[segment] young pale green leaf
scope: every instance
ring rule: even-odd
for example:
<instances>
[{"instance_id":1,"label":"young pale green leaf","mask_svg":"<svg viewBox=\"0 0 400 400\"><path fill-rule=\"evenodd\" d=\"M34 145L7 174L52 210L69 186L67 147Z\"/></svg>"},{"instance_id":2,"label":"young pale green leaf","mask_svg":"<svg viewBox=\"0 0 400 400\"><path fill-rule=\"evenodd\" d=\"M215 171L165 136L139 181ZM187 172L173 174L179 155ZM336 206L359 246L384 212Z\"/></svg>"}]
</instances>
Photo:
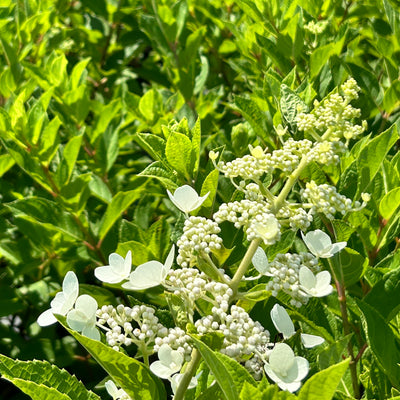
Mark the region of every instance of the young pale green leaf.
<instances>
[{"instance_id":1,"label":"young pale green leaf","mask_svg":"<svg viewBox=\"0 0 400 400\"><path fill-rule=\"evenodd\" d=\"M56 117L51 120L43 130L40 136L39 141L38 152L40 159L48 163L52 160L57 151L59 144L59 140L58 131L61 125L61 121L57 115Z\"/></svg>"},{"instance_id":2,"label":"young pale green leaf","mask_svg":"<svg viewBox=\"0 0 400 400\"><path fill-rule=\"evenodd\" d=\"M211 207L213 204L217 190L219 173L218 170L215 169L208 174L203 183L200 194L201 197L209 193L208 197L207 197L202 205L202 207Z\"/></svg>"},{"instance_id":3,"label":"young pale green leaf","mask_svg":"<svg viewBox=\"0 0 400 400\"><path fill-rule=\"evenodd\" d=\"M362 313L362 322L365 330L368 343L381 369L384 371L394 387L400 390L400 370L398 364L400 364L400 353L398 341L392 329L378 311L367 303L361 300L356 302Z\"/></svg>"},{"instance_id":4,"label":"young pale green leaf","mask_svg":"<svg viewBox=\"0 0 400 400\"><path fill-rule=\"evenodd\" d=\"M194 126L191 131L192 152L191 153L191 168L193 172L193 176L197 176L196 175L198 171L200 161L201 141L201 123L200 118L198 118L195 125Z\"/></svg>"},{"instance_id":5,"label":"young pale green leaf","mask_svg":"<svg viewBox=\"0 0 400 400\"><path fill-rule=\"evenodd\" d=\"M95 400L100 399L97 395L92 392L87 390L84 386L75 376L71 376L66 370L61 370L55 366L45 361L24 361L14 360L3 355L0 355L0 372L3 378L10 381L35 400L47 399L52 400L60 399L65 400Z\"/></svg>"},{"instance_id":6,"label":"young pale green leaf","mask_svg":"<svg viewBox=\"0 0 400 400\"><path fill-rule=\"evenodd\" d=\"M239 394L245 382L256 386L256 383L254 379L247 370L234 360L225 355L212 350L197 337L191 336L195 346L199 351L208 367L214 375L227 400L236 400L239 398Z\"/></svg>"},{"instance_id":7,"label":"young pale green leaf","mask_svg":"<svg viewBox=\"0 0 400 400\"><path fill-rule=\"evenodd\" d=\"M393 318L397 314L400 309L400 267L387 273L377 282L366 296L364 300L365 302L376 309L383 318L387 321Z\"/></svg>"},{"instance_id":8,"label":"young pale green leaf","mask_svg":"<svg viewBox=\"0 0 400 400\"><path fill-rule=\"evenodd\" d=\"M139 398L145 400L164 400L166 397L164 386L158 378L152 375L147 367L135 359L115 350L99 341L90 339L70 329L63 323L64 319L59 318L59 320L67 330L93 357L99 364L110 376L117 384L125 390L127 394L133 398Z\"/></svg>"},{"instance_id":9,"label":"young pale green leaf","mask_svg":"<svg viewBox=\"0 0 400 400\"><path fill-rule=\"evenodd\" d=\"M122 102L119 99L115 99L105 106L101 106L101 109L98 110L99 117L95 126L92 132L88 132L88 136L90 137L90 141L93 145L100 134L101 135L107 128L113 119L119 112L122 106Z\"/></svg>"},{"instance_id":10,"label":"young pale green leaf","mask_svg":"<svg viewBox=\"0 0 400 400\"><path fill-rule=\"evenodd\" d=\"M126 192L119 192L114 196L112 200L108 206L104 215L101 222L99 231L98 235L100 240L104 238L113 225L125 210L136 200L140 197L140 190L133 190Z\"/></svg>"},{"instance_id":11,"label":"young pale green leaf","mask_svg":"<svg viewBox=\"0 0 400 400\"><path fill-rule=\"evenodd\" d=\"M162 100L161 96L158 91L154 89L150 89L142 96L139 102L139 111L144 117L148 123L153 124L161 111L162 111Z\"/></svg>"},{"instance_id":12,"label":"young pale green leaf","mask_svg":"<svg viewBox=\"0 0 400 400\"><path fill-rule=\"evenodd\" d=\"M74 66L70 76L70 83L69 81L70 90L76 90L80 84L81 83L81 79L85 70L87 66L90 61L90 58L85 58Z\"/></svg>"},{"instance_id":13,"label":"young pale green leaf","mask_svg":"<svg viewBox=\"0 0 400 400\"><path fill-rule=\"evenodd\" d=\"M392 217L395 212L400 205L400 187L398 187L388 192L382 199L379 205L379 211L382 217L388 220Z\"/></svg>"},{"instance_id":14,"label":"young pale green leaf","mask_svg":"<svg viewBox=\"0 0 400 400\"><path fill-rule=\"evenodd\" d=\"M192 171L190 169L191 162L191 158L192 144L189 138L183 134L174 131L170 131L170 135L167 140L166 147L165 151L167 160L171 167L181 174L186 178L188 178L192 175Z\"/></svg>"},{"instance_id":15,"label":"young pale green leaf","mask_svg":"<svg viewBox=\"0 0 400 400\"><path fill-rule=\"evenodd\" d=\"M307 381L301 389L298 396L299 400L331 400L341 379L349 365L350 359L347 359L338 364L330 366L330 367L317 373L307 380Z\"/></svg>"}]
</instances>

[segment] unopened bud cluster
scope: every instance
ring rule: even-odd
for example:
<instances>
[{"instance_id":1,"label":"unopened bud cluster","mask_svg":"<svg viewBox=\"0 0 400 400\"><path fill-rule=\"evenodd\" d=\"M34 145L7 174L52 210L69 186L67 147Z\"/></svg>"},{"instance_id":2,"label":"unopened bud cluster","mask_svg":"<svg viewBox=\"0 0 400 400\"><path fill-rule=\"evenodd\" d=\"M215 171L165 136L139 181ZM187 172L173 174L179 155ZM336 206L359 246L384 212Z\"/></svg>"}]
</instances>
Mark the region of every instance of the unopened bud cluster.
<instances>
[{"instance_id":1,"label":"unopened bud cluster","mask_svg":"<svg viewBox=\"0 0 400 400\"><path fill-rule=\"evenodd\" d=\"M266 290L270 291L275 298L280 290L290 295L292 298L290 302L294 307L300 307L308 302L308 297L303 294L300 288L299 277L300 268L304 266L315 272L319 271L318 261L311 253L305 253L295 254L288 253L284 254L278 254L269 266L269 271L273 276L266 286Z\"/></svg>"},{"instance_id":2,"label":"unopened bud cluster","mask_svg":"<svg viewBox=\"0 0 400 400\"><path fill-rule=\"evenodd\" d=\"M191 357L191 353L193 348L191 344L191 340L190 336L186 334L184 330L178 327L168 329L168 333L162 337L157 337L155 340L154 351L158 352L160 348L164 344L168 344L172 349L180 352L183 356L186 361L190 361Z\"/></svg>"},{"instance_id":3,"label":"unopened bud cluster","mask_svg":"<svg viewBox=\"0 0 400 400\"><path fill-rule=\"evenodd\" d=\"M326 20L321 20L321 21L314 22L316 21L311 21L305 25L304 24L304 29L308 31L313 34L318 35L322 33L326 28L328 24L328 21Z\"/></svg>"},{"instance_id":4,"label":"unopened bud cluster","mask_svg":"<svg viewBox=\"0 0 400 400\"><path fill-rule=\"evenodd\" d=\"M359 109L355 108L349 103L354 99L358 98L358 93L360 89L354 79L349 79L340 88L343 95L336 93L330 94L325 100L320 103L317 101L314 102L314 110L310 113L299 113L296 117L297 126L300 131L311 132L318 132L322 134L322 138L331 141L337 141L344 137L348 141L355 138L365 131L366 127L365 121L360 125L352 124L352 120L359 117L361 113Z\"/></svg>"},{"instance_id":5,"label":"unopened bud cluster","mask_svg":"<svg viewBox=\"0 0 400 400\"><path fill-rule=\"evenodd\" d=\"M128 346L133 343L138 344L143 344L147 346L152 346L156 337L162 337L168 334L167 328L160 324L158 319L155 315L155 309L142 305L137 305L132 308L119 305L115 308L110 305L106 305L97 310L98 325L102 326L106 331L106 339L108 344L117 351L123 345Z\"/></svg>"},{"instance_id":6,"label":"unopened bud cluster","mask_svg":"<svg viewBox=\"0 0 400 400\"><path fill-rule=\"evenodd\" d=\"M257 350L259 350L269 342L270 336L268 331L257 321L252 320L248 313L240 307L233 305L229 311L219 308L213 306L212 314L202 318L195 322L195 326L199 334L205 334L209 332L218 332L224 335L221 352L235 359L240 362L243 362Z\"/></svg>"},{"instance_id":7,"label":"unopened bud cluster","mask_svg":"<svg viewBox=\"0 0 400 400\"><path fill-rule=\"evenodd\" d=\"M183 234L177 243L179 250L179 254L177 258L177 263L183 267L187 267L196 262L196 257L201 251L208 253L215 249L216 250L221 248L222 240L218 235L220 229L217 223L212 220L201 217L192 216L186 220L184 225Z\"/></svg>"},{"instance_id":8,"label":"unopened bud cluster","mask_svg":"<svg viewBox=\"0 0 400 400\"><path fill-rule=\"evenodd\" d=\"M343 215L354 210L351 200L337 192L336 188L327 184L317 185L313 180L307 184L305 189L301 191L302 198L312 205L311 210L312 214L317 212L322 213L329 219L334 219L335 212L339 212ZM355 201L355 208L360 207L360 203Z\"/></svg>"}]
</instances>

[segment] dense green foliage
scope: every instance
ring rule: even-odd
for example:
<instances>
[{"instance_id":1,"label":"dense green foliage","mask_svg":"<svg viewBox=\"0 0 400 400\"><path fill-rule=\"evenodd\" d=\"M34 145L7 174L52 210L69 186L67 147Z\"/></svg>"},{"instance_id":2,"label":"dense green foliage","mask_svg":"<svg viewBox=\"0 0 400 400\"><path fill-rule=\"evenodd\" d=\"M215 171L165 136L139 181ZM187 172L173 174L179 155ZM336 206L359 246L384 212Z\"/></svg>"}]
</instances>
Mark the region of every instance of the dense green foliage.
<instances>
[{"instance_id":1,"label":"dense green foliage","mask_svg":"<svg viewBox=\"0 0 400 400\"><path fill-rule=\"evenodd\" d=\"M349 247L332 261L346 295L349 326L343 330L341 303L335 290L329 297L314 299L300 309L291 307L287 295L278 297L298 327L325 338L326 344L308 352L311 367L309 377L297 395L279 391L264 378L257 383L246 369L214 350L218 347L193 335L193 340L204 361L200 365L203 375L196 390L188 391L187 398L266 399L343 399L350 398L383 399L400 397L400 251L400 162L398 124L400 113L400 4L395 0L369 1L277 0L159 0L89 0L85 1L1 0L0 5L0 349L0 374L34 399L108 398L102 382L109 373L121 387L135 374L144 380L132 382L129 393L140 398L167 398L163 382L136 360L74 332L75 340L60 324L41 329L35 321L59 289L66 272L72 270L79 278L80 292L92 295L99 305L141 302L159 307L159 317L169 322L168 303L178 321L179 306L158 287L127 296L117 285L100 285L93 275L93 268L107 264L110 252L124 255L131 249L133 266L152 260L165 261L170 247L182 234L184 219L165 193L190 183L201 196L210 193L197 214L210 218L220 204L241 197L229 180L219 175L208 155L210 150L218 151L225 162L247 154L249 145L276 150L282 145L275 130L285 127L296 140L304 137L295 123L300 108L311 110L315 99L321 100L351 76L361 88L360 96L354 103L369 126L362 139L352 142L338 167L309 164L299 179L299 187L311 177L318 184L328 183L350 199L359 200L363 191L372 194L367 207L330 222L321 216L313 222L313 229L334 230L337 241L347 241ZM277 332L267 316L276 301L263 285L253 288L246 282L247 295L239 303L269 330L272 336ZM223 225L221 236L226 249L214 257L232 277L249 244L240 232ZM266 249L269 259L289 249L305 250L299 235L287 231L279 243ZM15 399L29 398L2 380L0 398ZM357 364L356 373L360 394L355 391L347 359L351 350ZM267 185L276 196L285 182L276 175ZM322 32L316 35L308 29L310 22L327 21ZM89 394L79 381L60 368L64 368L94 391ZM9 359L48 361L27 364ZM210 372L218 383L207 387Z\"/></svg>"}]
</instances>

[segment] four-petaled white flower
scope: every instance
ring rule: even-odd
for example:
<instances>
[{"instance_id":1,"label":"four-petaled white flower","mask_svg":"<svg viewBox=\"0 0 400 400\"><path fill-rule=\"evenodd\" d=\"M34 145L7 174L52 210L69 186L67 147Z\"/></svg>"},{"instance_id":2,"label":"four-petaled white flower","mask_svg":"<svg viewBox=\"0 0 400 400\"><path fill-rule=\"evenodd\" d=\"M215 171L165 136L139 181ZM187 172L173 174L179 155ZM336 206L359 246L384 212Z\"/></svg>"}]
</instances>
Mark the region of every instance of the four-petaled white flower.
<instances>
[{"instance_id":1,"label":"four-petaled white flower","mask_svg":"<svg viewBox=\"0 0 400 400\"><path fill-rule=\"evenodd\" d=\"M320 272L316 275L307 267L304 266L300 268L299 275L299 281L301 289L308 295L314 297L321 297L329 295L333 289L331 283L331 276L328 271L324 271Z\"/></svg>"},{"instance_id":2,"label":"four-petaled white flower","mask_svg":"<svg viewBox=\"0 0 400 400\"><path fill-rule=\"evenodd\" d=\"M177 373L170 378L171 386L173 393L175 394L176 391L184 375L185 374L179 374ZM192 377L187 389L191 389L197 386L198 382L198 380L197 376L193 376L195 377Z\"/></svg>"},{"instance_id":3,"label":"four-petaled white flower","mask_svg":"<svg viewBox=\"0 0 400 400\"><path fill-rule=\"evenodd\" d=\"M271 318L274 325L278 332L283 334L284 339L287 339L294 335L295 333L294 325L292 321L285 308L279 305L280 304L275 304L270 313Z\"/></svg>"},{"instance_id":4,"label":"four-petaled white flower","mask_svg":"<svg viewBox=\"0 0 400 400\"><path fill-rule=\"evenodd\" d=\"M174 350L167 344L163 344L160 348L158 352L159 361L154 362L150 365L150 369L154 374L163 379L168 379L174 374L180 371L184 360L183 355L178 351Z\"/></svg>"},{"instance_id":5,"label":"four-petaled white flower","mask_svg":"<svg viewBox=\"0 0 400 400\"><path fill-rule=\"evenodd\" d=\"M324 232L320 230L316 230L309 232L305 235L301 232L302 237L309 250L318 258L329 258L347 246L347 242L340 242L332 244L330 237Z\"/></svg>"},{"instance_id":6,"label":"four-petaled white flower","mask_svg":"<svg viewBox=\"0 0 400 400\"><path fill-rule=\"evenodd\" d=\"M176 189L173 196L169 190L167 190L168 196L175 206L186 214L199 208L208 196L209 192L201 198L194 189L188 185L183 186Z\"/></svg>"},{"instance_id":7,"label":"four-petaled white flower","mask_svg":"<svg viewBox=\"0 0 400 400\"><path fill-rule=\"evenodd\" d=\"M295 356L291 348L286 343L277 343L269 356L269 361L264 364L264 369L269 378L276 382L281 389L291 392L298 390L301 385L301 381L308 374L309 368L309 363L304 357Z\"/></svg>"},{"instance_id":8,"label":"four-petaled white flower","mask_svg":"<svg viewBox=\"0 0 400 400\"><path fill-rule=\"evenodd\" d=\"M113 399L114 400L120 400L131 399L123 389L118 389L114 382L111 380L109 380L105 382L105 387L108 393Z\"/></svg>"},{"instance_id":9,"label":"four-petaled white flower","mask_svg":"<svg viewBox=\"0 0 400 400\"><path fill-rule=\"evenodd\" d=\"M100 334L96 326L96 312L98 308L97 300L88 295L85 294L78 297L75 304L75 308L68 312L67 317L67 323L71 329L75 330L82 333L82 335L95 340L100 340Z\"/></svg>"},{"instance_id":10,"label":"four-petaled white flower","mask_svg":"<svg viewBox=\"0 0 400 400\"><path fill-rule=\"evenodd\" d=\"M117 253L112 253L109 257L109 265L105 266L97 267L94 271L94 275L100 280L107 283L114 284L119 283L125 279L128 279L131 271L132 263L132 258L131 251L128 251L126 255L125 259Z\"/></svg>"},{"instance_id":11,"label":"four-petaled white flower","mask_svg":"<svg viewBox=\"0 0 400 400\"><path fill-rule=\"evenodd\" d=\"M122 287L126 289L135 290L141 290L156 286L157 286L163 283L173 263L175 249L174 245L173 245L168 255L164 265L157 261L150 261L140 265L131 273L129 277L129 281L123 284Z\"/></svg>"},{"instance_id":12,"label":"four-petaled white flower","mask_svg":"<svg viewBox=\"0 0 400 400\"><path fill-rule=\"evenodd\" d=\"M50 304L51 308L45 311L38 317L37 321L40 326L44 327L55 323L57 320L53 314L59 314L64 316L72 309L75 302L78 296L79 292L79 285L78 280L74 272L70 271L65 275L62 286L63 290L57 293L55 297Z\"/></svg>"},{"instance_id":13,"label":"four-petaled white flower","mask_svg":"<svg viewBox=\"0 0 400 400\"><path fill-rule=\"evenodd\" d=\"M262 275L268 276L272 276L274 275L269 272L269 264L268 259L264 250L260 247L258 247L252 258L252 261L253 265L258 272Z\"/></svg>"}]
</instances>

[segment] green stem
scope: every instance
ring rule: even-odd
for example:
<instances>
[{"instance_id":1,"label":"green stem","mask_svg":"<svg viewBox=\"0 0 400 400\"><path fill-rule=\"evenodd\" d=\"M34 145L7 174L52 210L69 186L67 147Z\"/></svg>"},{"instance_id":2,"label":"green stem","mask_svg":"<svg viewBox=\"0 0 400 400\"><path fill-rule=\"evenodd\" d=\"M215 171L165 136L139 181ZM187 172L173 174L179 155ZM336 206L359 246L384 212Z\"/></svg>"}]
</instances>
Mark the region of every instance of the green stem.
<instances>
[{"instance_id":1,"label":"green stem","mask_svg":"<svg viewBox=\"0 0 400 400\"><path fill-rule=\"evenodd\" d=\"M201 254L201 256L213 270L218 277L219 277L220 281L226 284L230 284L229 283L222 272L219 270L212 260L210 256L206 252L202 251Z\"/></svg>"},{"instance_id":2,"label":"green stem","mask_svg":"<svg viewBox=\"0 0 400 400\"><path fill-rule=\"evenodd\" d=\"M282 207L290 191L296 182L301 173L307 165L308 161L307 156L303 155L302 159L296 169L289 177L279 195L275 200L273 205L271 211L275 213Z\"/></svg>"},{"instance_id":3,"label":"green stem","mask_svg":"<svg viewBox=\"0 0 400 400\"><path fill-rule=\"evenodd\" d=\"M240 283L250 264L254 255L262 240L262 239L256 237L251 243L235 274L232 279L229 285L233 292L233 297L235 297Z\"/></svg>"},{"instance_id":4,"label":"green stem","mask_svg":"<svg viewBox=\"0 0 400 400\"><path fill-rule=\"evenodd\" d=\"M191 360L187 366L182 378L179 384L175 394L172 400L183 400L184 396L192 378L194 375L200 362L201 358L200 352L196 349L193 349L191 356Z\"/></svg>"},{"instance_id":5,"label":"green stem","mask_svg":"<svg viewBox=\"0 0 400 400\"><path fill-rule=\"evenodd\" d=\"M345 288L343 280L343 275L342 270L340 267L341 276L339 280L335 273L332 263L329 258L328 261L332 274L334 278L336 287L338 292L338 297L343 326L343 331L345 336L350 335L352 331L348 315L346 297ZM349 366L354 396L356 399L360 399L360 390L358 381L357 370L357 361L354 355L353 344L351 340L348 341L347 348L348 352L351 359Z\"/></svg>"}]
</instances>

